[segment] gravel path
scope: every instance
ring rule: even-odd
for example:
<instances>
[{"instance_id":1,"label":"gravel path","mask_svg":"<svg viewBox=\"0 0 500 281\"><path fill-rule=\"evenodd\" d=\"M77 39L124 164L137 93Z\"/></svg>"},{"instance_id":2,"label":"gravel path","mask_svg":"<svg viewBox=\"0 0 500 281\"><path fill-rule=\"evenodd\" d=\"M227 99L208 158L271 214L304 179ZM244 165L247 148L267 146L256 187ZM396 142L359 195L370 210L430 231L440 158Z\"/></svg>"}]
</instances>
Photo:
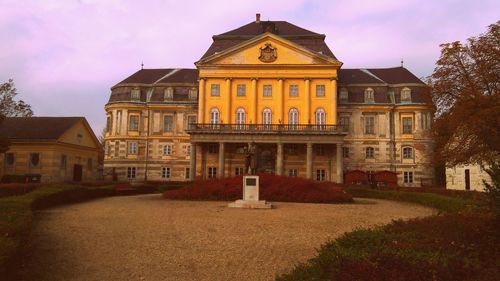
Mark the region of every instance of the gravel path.
<instances>
[{"instance_id":1,"label":"gravel path","mask_svg":"<svg viewBox=\"0 0 500 281\"><path fill-rule=\"evenodd\" d=\"M335 238L343 233L357 228L389 223L393 219L432 215L435 211L421 206L380 200L357 199L357 204L332 205L320 204L275 203L276 209L268 210L253 210L229 209L226 202L201 202L164 200L158 195L144 195L138 196L109 198L47 210L39 213L33 235L34 254L25 263L24 279L29 280L192 280L273 280L275 275L290 270L296 264L313 257L318 247L327 240Z\"/></svg>"}]
</instances>

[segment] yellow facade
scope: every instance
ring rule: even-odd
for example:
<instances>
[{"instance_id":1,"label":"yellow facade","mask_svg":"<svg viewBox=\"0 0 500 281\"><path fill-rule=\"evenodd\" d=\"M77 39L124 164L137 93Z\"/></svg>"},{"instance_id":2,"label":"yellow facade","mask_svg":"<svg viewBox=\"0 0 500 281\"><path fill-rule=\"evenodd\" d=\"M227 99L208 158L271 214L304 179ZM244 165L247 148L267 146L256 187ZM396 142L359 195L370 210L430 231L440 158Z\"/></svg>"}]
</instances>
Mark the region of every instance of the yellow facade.
<instances>
[{"instance_id":1,"label":"yellow facade","mask_svg":"<svg viewBox=\"0 0 500 281\"><path fill-rule=\"evenodd\" d=\"M200 71L200 78L199 123L210 123L210 113L212 109L217 109L220 114L219 123L228 124L237 124L236 115L237 109L243 109L245 113L244 124L264 124L263 111L268 108L272 113L272 124L289 124L289 112L293 109L298 110L298 124L316 124L316 111L321 108L325 113L326 120L322 124L336 125L337 72L341 65L339 61L310 51L287 40L270 33L266 33L253 39L222 52L206 58L196 63ZM264 62L259 59L260 49L268 44L277 50L277 58L272 62ZM245 86L245 96L238 95L238 85ZM296 96L290 93L290 86L297 87ZM212 95L213 87L220 88L219 95ZM265 95L264 87L271 88L271 94ZM317 93L317 87L324 89L319 96Z\"/></svg>"}]
</instances>

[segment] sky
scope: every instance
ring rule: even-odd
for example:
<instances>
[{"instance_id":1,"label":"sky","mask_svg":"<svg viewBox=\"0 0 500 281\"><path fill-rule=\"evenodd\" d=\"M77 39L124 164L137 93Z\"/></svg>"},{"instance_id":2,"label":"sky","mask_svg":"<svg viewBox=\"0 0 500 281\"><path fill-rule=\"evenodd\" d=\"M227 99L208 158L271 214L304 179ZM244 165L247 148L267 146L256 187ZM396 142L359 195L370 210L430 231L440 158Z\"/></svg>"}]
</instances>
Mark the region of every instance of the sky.
<instances>
[{"instance_id":1,"label":"sky","mask_svg":"<svg viewBox=\"0 0 500 281\"><path fill-rule=\"evenodd\" d=\"M343 68L378 68L399 66L402 58L405 66L419 78L431 75L440 54L440 44L456 41L464 41L468 38L486 32L488 25L500 20L500 2L493 0L414 0L311 0L230 0L137 0L0 0L0 84L12 78L19 93L18 97L31 105L36 116L85 116L98 136L106 122L104 107L108 100L112 86L139 70L144 62L144 68L194 68L194 63L205 53L212 41L211 36L231 30L255 20L255 14L260 12L262 20L284 20L309 30L326 35L326 42L338 59L344 63Z\"/></svg>"}]
</instances>

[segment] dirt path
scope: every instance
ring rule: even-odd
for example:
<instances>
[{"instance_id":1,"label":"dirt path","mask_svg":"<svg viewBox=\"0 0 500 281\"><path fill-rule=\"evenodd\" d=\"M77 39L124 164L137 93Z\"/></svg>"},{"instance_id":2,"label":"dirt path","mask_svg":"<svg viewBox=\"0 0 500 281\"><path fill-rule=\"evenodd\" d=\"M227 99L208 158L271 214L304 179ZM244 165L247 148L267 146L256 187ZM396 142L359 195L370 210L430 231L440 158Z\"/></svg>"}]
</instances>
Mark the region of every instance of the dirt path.
<instances>
[{"instance_id":1,"label":"dirt path","mask_svg":"<svg viewBox=\"0 0 500 281\"><path fill-rule=\"evenodd\" d=\"M163 200L158 194L128 197L115 197L62 207L40 212L37 216L37 223L33 234L35 253L26 260L26 280L193 280L273 280L275 275L290 270L296 264L314 256L316 248L326 241L356 228L389 223L392 219L431 215L433 210L420 206L380 200L358 200L358 204L337 205L315 204L275 203L278 208L271 210L252 210L228 209L225 202L196 202Z\"/></svg>"}]
</instances>

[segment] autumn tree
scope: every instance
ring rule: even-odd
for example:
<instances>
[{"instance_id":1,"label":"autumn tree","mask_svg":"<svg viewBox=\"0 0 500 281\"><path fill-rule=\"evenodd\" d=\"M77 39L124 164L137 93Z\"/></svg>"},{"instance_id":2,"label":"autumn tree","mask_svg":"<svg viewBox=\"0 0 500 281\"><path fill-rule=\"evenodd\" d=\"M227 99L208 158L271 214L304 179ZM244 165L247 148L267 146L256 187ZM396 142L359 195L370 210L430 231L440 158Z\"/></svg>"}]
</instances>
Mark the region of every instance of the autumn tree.
<instances>
[{"instance_id":1,"label":"autumn tree","mask_svg":"<svg viewBox=\"0 0 500 281\"><path fill-rule=\"evenodd\" d=\"M434 130L434 134L436 138L437 156L448 165L491 162L499 158L500 152L500 20L494 24L490 25L487 32L477 37L470 37L464 44L458 41L441 45L441 54L430 80L433 92L433 99L437 108Z\"/></svg>"},{"instance_id":2,"label":"autumn tree","mask_svg":"<svg viewBox=\"0 0 500 281\"><path fill-rule=\"evenodd\" d=\"M8 82L0 84L0 123L7 117L31 117L33 114L33 112L30 105L21 100L17 101L14 99L18 93L16 88L15 88L13 80L9 78ZM8 150L9 142L7 138L0 136L0 153L3 153Z\"/></svg>"}]
</instances>

